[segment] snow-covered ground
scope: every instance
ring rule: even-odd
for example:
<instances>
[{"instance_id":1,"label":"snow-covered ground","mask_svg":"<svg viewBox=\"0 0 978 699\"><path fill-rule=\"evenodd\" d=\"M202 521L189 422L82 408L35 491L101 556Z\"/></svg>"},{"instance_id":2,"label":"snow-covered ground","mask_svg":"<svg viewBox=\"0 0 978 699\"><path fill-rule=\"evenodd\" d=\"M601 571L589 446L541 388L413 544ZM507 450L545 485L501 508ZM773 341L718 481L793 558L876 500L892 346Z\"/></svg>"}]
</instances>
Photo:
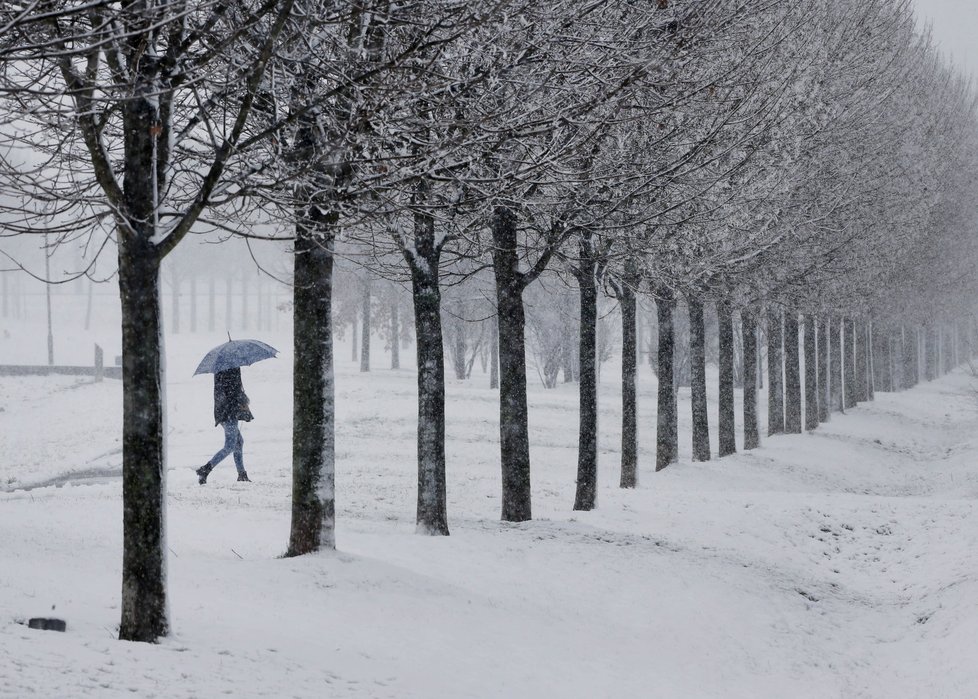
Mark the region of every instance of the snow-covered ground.
<instances>
[{"instance_id":1,"label":"snow-covered ground","mask_svg":"<svg viewBox=\"0 0 978 699\"><path fill-rule=\"evenodd\" d=\"M197 361L222 336L205 334L168 336L170 601L173 634L156 646L116 641L121 573L120 384L63 377L0 378L0 695L60 697L670 697L978 697L978 522L973 506L978 492L978 396L972 376L963 370L904 394L885 394L807 435L773 437L752 453L695 465L688 460L688 396L682 399L683 462L654 474L654 378L641 369L641 486L632 492L618 489L619 393L613 364L603 367L599 509L590 513L572 512L576 464L576 386L530 387L534 522L517 525L499 523L497 400L483 375L448 386L448 495L451 537L431 538L414 534L416 405L413 371L390 371L381 355L365 375L338 349L338 552L285 560L290 504L291 351L288 334L253 333L283 350L280 357L243 370L256 421L243 427L249 483L236 483L230 459L201 488L192 472L220 446L221 430L212 426L210 377L190 377ZM67 633L31 631L22 622L41 615L67 619ZM0 361L12 361L25 328L0 342ZM74 346L87 362L90 338L80 336Z\"/></svg>"}]
</instances>

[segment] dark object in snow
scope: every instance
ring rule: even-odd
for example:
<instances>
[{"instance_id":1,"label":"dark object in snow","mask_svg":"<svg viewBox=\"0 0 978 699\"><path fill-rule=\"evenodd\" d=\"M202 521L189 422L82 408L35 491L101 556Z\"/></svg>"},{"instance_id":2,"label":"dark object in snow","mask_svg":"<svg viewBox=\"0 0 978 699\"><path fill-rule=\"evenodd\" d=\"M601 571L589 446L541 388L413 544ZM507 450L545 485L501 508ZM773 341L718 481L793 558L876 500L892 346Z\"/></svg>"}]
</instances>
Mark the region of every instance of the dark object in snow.
<instances>
[{"instance_id":1,"label":"dark object in snow","mask_svg":"<svg viewBox=\"0 0 978 699\"><path fill-rule=\"evenodd\" d=\"M238 474L237 481L240 482L251 482L246 472L242 472Z\"/></svg>"},{"instance_id":2,"label":"dark object in snow","mask_svg":"<svg viewBox=\"0 0 978 699\"><path fill-rule=\"evenodd\" d=\"M31 618L28 622L28 627L32 629L49 630L62 632L66 632L66 623L64 620L53 618Z\"/></svg>"},{"instance_id":3,"label":"dark object in snow","mask_svg":"<svg viewBox=\"0 0 978 699\"><path fill-rule=\"evenodd\" d=\"M273 358L277 355L278 351L265 343L252 339L229 341L209 351L201 361L193 375L205 373L219 373L227 370L249 365L266 359Z\"/></svg>"}]
</instances>

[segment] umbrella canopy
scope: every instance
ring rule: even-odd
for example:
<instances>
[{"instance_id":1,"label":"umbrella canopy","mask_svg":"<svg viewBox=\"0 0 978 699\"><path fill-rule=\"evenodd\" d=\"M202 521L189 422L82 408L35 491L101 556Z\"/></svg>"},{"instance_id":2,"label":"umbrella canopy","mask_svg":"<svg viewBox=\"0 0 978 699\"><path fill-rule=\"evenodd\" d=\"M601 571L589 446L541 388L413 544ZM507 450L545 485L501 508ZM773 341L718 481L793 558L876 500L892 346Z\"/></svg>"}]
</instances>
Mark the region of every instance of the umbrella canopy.
<instances>
[{"instance_id":1,"label":"umbrella canopy","mask_svg":"<svg viewBox=\"0 0 978 699\"><path fill-rule=\"evenodd\" d=\"M275 357L279 351L269 345L260 341L251 339L232 340L210 350L201 361L194 374L215 373L238 367L250 365L262 360Z\"/></svg>"}]
</instances>

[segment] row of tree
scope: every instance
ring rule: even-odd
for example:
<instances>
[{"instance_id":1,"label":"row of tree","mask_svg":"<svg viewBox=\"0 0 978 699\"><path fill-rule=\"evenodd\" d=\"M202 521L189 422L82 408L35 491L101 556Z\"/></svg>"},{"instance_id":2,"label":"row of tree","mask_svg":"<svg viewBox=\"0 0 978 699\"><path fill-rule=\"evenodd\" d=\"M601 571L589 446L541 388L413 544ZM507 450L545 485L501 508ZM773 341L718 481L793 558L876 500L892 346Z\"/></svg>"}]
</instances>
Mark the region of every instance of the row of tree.
<instances>
[{"instance_id":1,"label":"row of tree","mask_svg":"<svg viewBox=\"0 0 978 699\"><path fill-rule=\"evenodd\" d=\"M617 300L622 312L624 410L622 486L636 485L635 322L637 295L653 298L657 316L657 467L676 461L678 445L674 375L675 315L681 301L688 313L695 459L710 458L705 390L704 308L716 307L720 366L720 455L733 451L733 319L742 322L745 447L756 446L756 327L767 318L770 432L800 429L799 322L804 328L808 404L824 414L833 400L857 400L869 386L910 384L913 362L893 359L919 351L926 373L938 371L933 345L954 357L947 331L972 315L975 287L974 184L976 149L974 94L916 30L908 0L657 0L651 3L593 1L324 0L133 0L124 3L45 0L0 8L0 226L5 236L45 232L59 244L84 246L87 260L115 248L122 304L124 557L121 638L151 641L166 633L165 483L159 265L192 231L288 240L293 253L294 379L293 492L289 556L334 547L333 267L338 252L412 289L418 377L418 531L447 535L443 289L490 270L498 352L503 520L532 518L525 331L528 290L543 276L576 289L580 438L575 510L595 507L597 490L597 325L602 292Z\"/></svg>"}]
</instances>

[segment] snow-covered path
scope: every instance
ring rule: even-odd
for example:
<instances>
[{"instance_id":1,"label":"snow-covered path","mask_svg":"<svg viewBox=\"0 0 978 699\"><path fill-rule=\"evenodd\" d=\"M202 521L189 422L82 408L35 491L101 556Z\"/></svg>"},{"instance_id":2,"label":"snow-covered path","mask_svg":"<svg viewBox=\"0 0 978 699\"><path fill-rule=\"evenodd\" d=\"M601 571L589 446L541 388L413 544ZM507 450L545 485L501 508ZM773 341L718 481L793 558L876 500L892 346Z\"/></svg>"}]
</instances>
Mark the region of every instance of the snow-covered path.
<instances>
[{"instance_id":1,"label":"snow-covered path","mask_svg":"<svg viewBox=\"0 0 978 699\"><path fill-rule=\"evenodd\" d=\"M201 489L191 471L218 446L219 430L211 429L208 381L170 378L169 536L173 635L157 646L116 642L121 554L121 488L110 470L117 465L118 384L82 385L69 378L0 379L5 411L0 414L0 480L9 490L0 501L0 696L207 696L386 697L969 697L978 695L978 669L973 661L978 629L978 531L973 505L978 489L978 402L963 371L903 394L885 394L809 434L768 439L758 451L704 464L681 463L655 475L651 470L651 416L644 414L639 490L617 489L617 393L604 385L599 510L571 512L576 462L576 400L573 387L531 390L535 521L516 526L499 523L495 394L477 383L449 385L449 539L414 535L414 375L409 371L340 372L338 553L282 560L289 525L290 359L251 367L244 380L259 419L244 428L251 484L237 484L227 463ZM89 485L13 489L84 469L104 469ZM29 616L54 614L68 620L67 634L31 631L19 623ZM169 349L170 377L182 377L200 348L189 342ZM655 383L643 374L640 395L650 407Z\"/></svg>"}]
</instances>

